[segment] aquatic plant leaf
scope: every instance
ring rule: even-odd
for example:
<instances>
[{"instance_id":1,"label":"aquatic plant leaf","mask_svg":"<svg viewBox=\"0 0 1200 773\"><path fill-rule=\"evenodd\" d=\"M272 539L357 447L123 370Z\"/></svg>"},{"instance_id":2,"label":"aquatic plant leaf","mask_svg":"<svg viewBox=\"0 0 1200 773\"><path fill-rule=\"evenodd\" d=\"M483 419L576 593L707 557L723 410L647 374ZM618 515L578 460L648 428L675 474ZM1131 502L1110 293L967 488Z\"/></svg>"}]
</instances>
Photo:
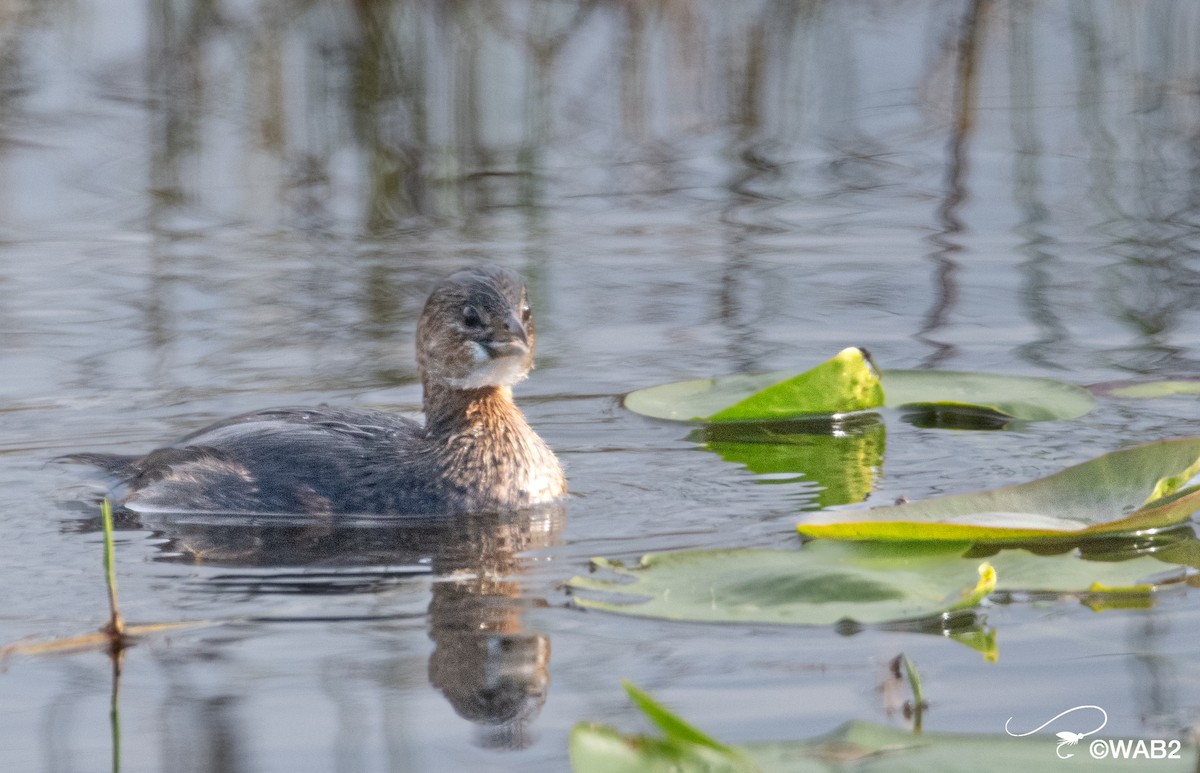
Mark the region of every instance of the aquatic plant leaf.
<instances>
[{"instance_id":1,"label":"aquatic plant leaf","mask_svg":"<svg viewBox=\"0 0 1200 773\"><path fill-rule=\"evenodd\" d=\"M907 569L892 570L851 562L816 559L808 550L780 551L743 549L652 554L643 557L636 569L628 569L597 558L594 565L622 576L616 581L577 576L568 582L571 589L598 592L619 600L611 601L589 595L575 598L580 606L629 615L706 622L758 622L825 625L847 620L868 624L936 615L958 604L976 584L978 561L940 573Z\"/></svg>"},{"instance_id":2,"label":"aquatic plant leaf","mask_svg":"<svg viewBox=\"0 0 1200 773\"><path fill-rule=\"evenodd\" d=\"M1089 413L1094 406L1094 399L1089 392L1081 387L1052 379L1039 377L1022 377L951 371L917 370L887 370L882 377L885 393L885 406L912 409L920 408L968 414L982 411L1022 421L1049 421L1074 419Z\"/></svg>"},{"instance_id":3,"label":"aquatic plant leaf","mask_svg":"<svg viewBox=\"0 0 1200 773\"><path fill-rule=\"evenodd\" d=\"M572 729L569 740L570 759L574 773L656 773L670 771L757 771L781 773L878 773L894 771L956 770L969 769L975 773L998 773L1013 770L1053 770L1064 763L1055 756L1056 741L1053 736L1012 737L1006 734L914 733L864 722L848 722L827 734L806 740L751 743L724 747L737 757L673 736L653 737L623 734L611 727L581 722ZM1190 772L1196 766L1196 749L1183 745L1177 758L1157 759L1147 755L1126 759L1084 757L1089 770ZM673 721L691 727L686 721L676 716Z\"/></svg>"},{"instance_id":4,"label":"aquatic plant leaf","mask_svg":"<svg viewBox=\"0 0 1200 773\"><path fill-rule=\"evenodd\" d=\"M619 731L602 725L578 722L571 731L568 742L571 769L577 773L679 773L683 771L703 771L707 773L751 773L762 769L754 763L741 757L736 758L703 745L693 744L677 739L622 735Z\"/></svg>"},{"instance_id":5,"label":"aquatic plant leaf","mask_svg":"<svg viewBox=\"0 0 1200 773\"><path fill-rule=\"evenodd\" d=\"M731 748L719 742L680 718L628 680L623 680L622 684L630 698L647 717L669 738L706 747L731 756L735 754Z\"/></svg>"},{"instance_id":6,"label":"aquatic plant leaf","mask_svg":"<svg viewBox=\"0 0 1200 773\"><path fill-rule=\"evenodd\" d=\"M1030 482L982 492L947 496L898 505L861 510L823 511L804 516L797 529L805 536L857 540L941 540L1004 543L1078 542L1101 536L1158 529L1186 521L1200 506L1200 486L1186 486L1200 471L1200 437L1156 442L1114 452Z\"/></svg>"},{"instance_id":7,"label":"aquatic plant leaf","mask_svg":"<svg viewBox=\"0 0 1200 773\"><path fill-rule=\"evenodd\" d=\"M633 770L640 771L677 771L684 770L727 771L731 773L751 773L760 769L741 752L719 742L686 721L626 679L622 684L630 698L642 712L664 735L658 739L646 738L626 739L614 730L598 725L579 724L572 731L570 742L570 756L574 770L603 771Z\"/></svg>"},{"instance_id":8,"label":"aquatic plant leaf","mask_svg":"<svg viewBox=\"0 0 1200 773\"><path fill-rule=\"evenodd\" d=\"M580 606L628 615L701 622L741 622L825 625L850 621L867 624L920 619L975 605L995 590L1086 593L1095 582L1147 595L1153 586L1142 580L1171 570L1170 566L1147 556L1122 562L1086 561L1069 554L1039 557L1023 550L1005 550L985 559L967 557L968 543L851 543L819 540L794 550L736 549L649 554L633 569L599 558L593 564L616 575L611 580L592 576L572 578L568 584ZM1178 569L1171 579L1183 579L1183 569Z\"/></svg>"},{"instance_id":9,"label":"aquatic plant leaf","mask_svg":"<svg viewBox=\"0 0 1200 773\"><path fill-rule=\"evenodd\" d=\"M808 414L832 415L866 410L883 405L883 391L878 377L864 355L863 349L852 347L843 350L829 360L808 371L770 385L739 401L707 417L707 422L757 421L786 418Z\"/></svg>"},{"instance_id":10,"label":"aquatic plant leaf","mask_svg":"<svg viewBox=\"0 0 1200 773\"><path fill-rule=\"evenodd\" d=\"M941 421L926 423L959 426L955 421L944 421L947 417L967 422L969 426L1002 426L1005 421L1071 420L1090 412L1095 400L1086 389L1053 379L928 370L886 370L878 377L883 390L882 402L856 410L882 405L935 416ZM763 421L831 411L828 402L806 399L806 403L787 406L786 397L797 385L783 386L807 376L780 371L768 373L683 381L638 390L627 395L623 404L629 409L650 417L681 421ZM752 410L761 394L767 396L769 407L761 412ZM737 407L736 414L725 413Z\"/></svg>"},{"instance_id":11,"label":"aquatic plant leaf","mask_svg":"<svg viewBox=\"0 0 1200 773\"><path fill-rule=\"evenodd\" d=\"M624 405L631 410L652 417L683 421L727 422L776 420L811 415L830 415L870 409L883 404L883 395L878 377L860 349L851 347L812 369L799 374L780 372L678 382L636 391L625 396Z\"/></svg>"}]
</instances>

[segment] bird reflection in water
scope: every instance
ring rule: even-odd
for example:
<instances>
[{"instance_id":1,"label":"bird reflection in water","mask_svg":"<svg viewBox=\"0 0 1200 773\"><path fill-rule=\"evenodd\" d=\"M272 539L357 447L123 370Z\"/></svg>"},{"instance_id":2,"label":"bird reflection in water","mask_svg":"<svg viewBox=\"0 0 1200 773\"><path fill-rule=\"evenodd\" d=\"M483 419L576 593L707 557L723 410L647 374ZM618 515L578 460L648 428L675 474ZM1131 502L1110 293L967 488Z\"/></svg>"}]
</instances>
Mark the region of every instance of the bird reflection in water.
<instances>
[{"instance_id":1,"label":"bird reflection in water","mask_svg":"<svg viewBox=\"0 0 1200 773\"><path fill-rule=\"evenodd\" d=\"M558 504L538 522L514 522L511 516L487 516L485 522L472 524L471 537L435 554L433 565L435 579L429 610L429 632L436 645L429 662L429 681L443 693L460 717L495 729L483 736L487 745L520 748L528 744L527 727L537 717L546 698L549 681L550 641L546 635L524 632L519 553L545 544L556 535L562 522L563 508Z\"/></svg>"},{"instance_id":2,"label":"bird reflection in water","mask_svg":"<svg viewBox=\"0 0 1200 773\"><path fill-rule=\"evenodd\" d=\"M546 700L549 681L550 638L524 630L524 610L546 602L522 597L523 553L554 544L565 520L565 506L553 504L511 513L482 513L439 518L383 517L325 519L316 521L311 517L217 515L140 517L164 533L164 560L234 568L286 570L268 573L224 574L210 579L211 588L242 593L342 594L378 592L432 574L432 596L427 612L428 632L435 645L428 667L429 679L461 717L483 727L479 742L488 747L520 749L531 743L530 727Z\"/></svg>"}]
</instances>

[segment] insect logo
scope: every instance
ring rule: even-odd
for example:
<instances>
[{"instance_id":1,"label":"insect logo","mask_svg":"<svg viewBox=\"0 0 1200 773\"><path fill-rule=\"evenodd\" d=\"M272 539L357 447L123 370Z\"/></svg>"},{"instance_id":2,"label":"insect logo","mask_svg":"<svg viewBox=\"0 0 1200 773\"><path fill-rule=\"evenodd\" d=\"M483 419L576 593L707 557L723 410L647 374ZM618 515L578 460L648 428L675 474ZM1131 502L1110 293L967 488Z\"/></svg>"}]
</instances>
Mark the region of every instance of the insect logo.
<instances>
[{"instance_id":1,"label":"insect logo","mask_svg":"<svg viewBox=\"0 0 1200 773\"><path fill-rule=\"evenodd\" d=\"M1060 740L1056 748L1056 755L1061 759L1067 759L1073 757L1073 753L1063 754L1063 747L1075 747L1081 740L1102 730L1107 724L1108 717L1106 712L1103 708L1093 705L1083 705L1074 707L1058 714L1036 728L1027 732L1015 733L1010 729L1009 725L1013 720L1012 716L1005 722L1005 730L1010 736L1017 737L1027 736L1037 732L1063 717L1078 711L1091 709L1099 712L1101 716L1101 723L1094 729L1087 732L1077 733L1069 731L1062 731L1055 734Z\"/></svg>"}]
</instances>

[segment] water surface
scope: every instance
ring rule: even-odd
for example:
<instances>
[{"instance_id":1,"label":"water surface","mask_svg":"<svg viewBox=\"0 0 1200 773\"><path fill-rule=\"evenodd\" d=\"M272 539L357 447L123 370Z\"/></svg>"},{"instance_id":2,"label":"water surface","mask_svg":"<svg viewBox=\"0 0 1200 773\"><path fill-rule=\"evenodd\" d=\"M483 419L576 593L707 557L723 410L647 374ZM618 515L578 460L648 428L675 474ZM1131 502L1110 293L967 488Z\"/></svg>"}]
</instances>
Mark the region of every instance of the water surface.
<instances>
[{"instance_id":1,"label":"water surface","mask_svg":"<svg viewBox=\"0 0 1200 773\"><path fill-rule=\"evenodd\" d=\"M1200 8L1188 3L889 2L690 3L182 2L168 3L10 3L0 14L0 479L9 499L0 542L2 640L82 633L104 621L95 514L75 504L80 473L44 464L60 452L148 450L235 411L319 401L403 410L420 407L411 338L430 283L466 263L495 260L528 276L540 332L539 368L517 394L532 422L564 459L574 494L560 511L446 524L363 523L339 532L307 524L201 518L126 522L117 543L123 612L133 621L231 620L227 625L152 637L128 652L120 688L123 771L564 770L567 731L580 719L642 728L617 681L627 676L724 741L813 737L851 719L907 726L879 689L889 659L905 651L925 676L927 730L999 733L1010 715L1037 723L1074 704L1105 705L1113 734L1184 738L1197 719L1196 609L1186 589L1163 594L1152 609L1094 613L1072 601L995 605L986 612L999 644L998 663L938 636L901 631L668 624L575 611L559 585L598 555L632 560L645 552L719 546L794 546L795 512L829 503L810 477L758 475L699 447L686 428L628 414L619 395L656 382L812 365L848 345L867 345L884 369L928 367L1056 377L1077 383L1195 375L1200 339ZM1135 442L1197 433L1195 398L1103 403L1083 420L996 432L919 429L889 416L879 462L856 502L874 504L1018 482ZM0 756L11 770L107 770L111 669L102 654L12 659L0 679Z\"/></svg>"}]
</instances>

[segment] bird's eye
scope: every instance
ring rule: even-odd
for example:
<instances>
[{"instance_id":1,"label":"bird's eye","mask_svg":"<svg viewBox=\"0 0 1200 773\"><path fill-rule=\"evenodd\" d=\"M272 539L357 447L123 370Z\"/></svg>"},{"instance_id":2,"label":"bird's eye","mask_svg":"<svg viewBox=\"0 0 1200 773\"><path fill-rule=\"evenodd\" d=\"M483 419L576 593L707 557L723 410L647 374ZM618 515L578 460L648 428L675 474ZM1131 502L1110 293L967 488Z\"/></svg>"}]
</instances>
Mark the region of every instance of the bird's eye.
<instances>
[{"instance_id":1,"label":"bird's eye","mask_svg":"<svg viewBox=\"0 0 1200 773\"><path fill-rule=\"evenodd\" d=\"M462 311L462 318L463 322L467 327L474 328L478 328L483 326L483 320L477 309L471 305L466 305Z\"/></svg>"},{"instance_id":2,"label":"bird's eye","mask_svg":"<svg viewBox=\"0 0 1200 773\"><path fill-rule=\"evenodd\" d=\"M523 323L528 323L531 317L531 309L527 302L522 305L521 314Z\"/></svg>"}]
</instances>

